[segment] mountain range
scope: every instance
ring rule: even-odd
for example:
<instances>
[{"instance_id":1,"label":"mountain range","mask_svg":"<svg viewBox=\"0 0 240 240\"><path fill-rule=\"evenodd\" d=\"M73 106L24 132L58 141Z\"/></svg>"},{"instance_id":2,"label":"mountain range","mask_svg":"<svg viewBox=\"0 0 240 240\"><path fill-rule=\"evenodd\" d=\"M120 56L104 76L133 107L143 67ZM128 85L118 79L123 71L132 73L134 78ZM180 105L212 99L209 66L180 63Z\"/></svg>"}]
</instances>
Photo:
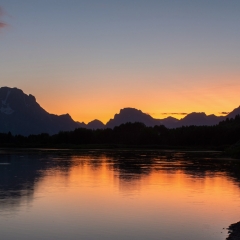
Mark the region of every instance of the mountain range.
<instances>
[{"instance_id":1,"label":"mountain range","mask_svg":"<svg viewBox=\"0 0 240 240\"><path fill-rule=\"evenodd\" d=\"M225 116L206 115L206 114L202 112L200 113L194 112L187 115L183 118L179 120L173 117L169 117L162 119L156 119L138 109L132 108L125 108L123 109L105 124L96 119L87 124L74 121L69 114L57 115L49 113L38 104L35 97L31 94L27 95L22 90L17 88L1 87L0 90L0 132L5 133L11 132L14 135L19 134L27 136L27 135L44 133L55 134L61 131L70 131L80 127L83 128L94 129L111 128L127 122L141 122L148 126L163 125L169 128L174 128L183 126L196 125L196 126L205 125L209 126L214 125L227 118L232 118L239 114L240 114L240 106Z\"/></svg>"}]
</instances>

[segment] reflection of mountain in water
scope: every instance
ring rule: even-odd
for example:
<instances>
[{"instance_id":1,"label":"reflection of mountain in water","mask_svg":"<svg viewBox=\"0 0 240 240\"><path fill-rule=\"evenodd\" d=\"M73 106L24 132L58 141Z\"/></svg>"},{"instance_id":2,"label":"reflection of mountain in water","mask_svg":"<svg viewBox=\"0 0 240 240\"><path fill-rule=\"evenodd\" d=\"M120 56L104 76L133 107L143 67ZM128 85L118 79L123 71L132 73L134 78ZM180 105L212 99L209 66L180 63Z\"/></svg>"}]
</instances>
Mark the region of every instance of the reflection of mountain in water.
<instances>
[{"instance_id":1,"label":"reflection of mountain in water","mask_svg":"<svg viewBox=\"0 0 240 240\"><path fill-rule=\"evenodd\" d=\"M34 189L34 184L40 176L39 171L37 170L41 168L41 164L39 160L38 156L24 157L20 155L2 155L0 159L0 196L1 202L0 207L3 203L11 206L18 205L21 198L27 198L29 201L33 197Z\"/></svg>"},{"instance_id":2,"label":"reflection of mountain in water","mask_svg":"<svg viewBox=\"0 0 240 240\"><path fill-rule=\"evenodd\" d=\"M115 171L114 175L118 182L120 191L126 191L128 187L138 186L143 178L149 175L154 171L166 171L170 174L180 170L191 178L202 178L217 174L223 174L228 176L240 186L240 163L236 160L222 160L217 157L218 153L189 153L169 152L147 151L92 151L80 152L73 154L61 151L58 153L44 153L37 151L33 153L28 153L24 152L11 154L3 152L0 156L0 208L11 208L19 206L24 199L31 202L33 198L36 185L39 181L43 179L48 171L59 171L68 175L71 169L76 166L81 167L87 164L93 171L102 167L102 163L105 162L109 171Z\"/></svg>"},{"instance_id":3,"label":"reflection of mountain in water","mask_svg":"<svg viewBox=\"0 0 240 240\"><path fill-rule=\"evenodd\" d=\"M47 170L52 169L59 169L62 171L68 171L69 167L69 161L52 161L56 155L49 154L51 155L39 154L40 153L29 154L25 152L13 154L6 153L2 153L0 156L0 209L2 206L7 207L12 207L20 205L20 200L26 199L28 202L32 200L34 193L34 189L39 180L43 178Z\"/></svg>"},{"instance_id":4,"label":"reflection of mountain in water","mask_svg":"<svg viewBox=\"0 0 240 240\"><path fill-rule=\"evenodd\" d=\"M179 170L183 173L189 176L189 178L202 178L214 176L217 174L222 175L226 175L234 181L240 186L240 163L238 160L228 159L223 159L219 158L219 152L174 152L168 151L164 152L154 151L128 151L117 153L106 153L108 159L112 159L112 167L118 174L120 189L126 190L130 187L131 189L133 181L136 183L146 176L152 174L152 172L166 172L170 174L174 174Z\"/></svg>"}]
</instances>

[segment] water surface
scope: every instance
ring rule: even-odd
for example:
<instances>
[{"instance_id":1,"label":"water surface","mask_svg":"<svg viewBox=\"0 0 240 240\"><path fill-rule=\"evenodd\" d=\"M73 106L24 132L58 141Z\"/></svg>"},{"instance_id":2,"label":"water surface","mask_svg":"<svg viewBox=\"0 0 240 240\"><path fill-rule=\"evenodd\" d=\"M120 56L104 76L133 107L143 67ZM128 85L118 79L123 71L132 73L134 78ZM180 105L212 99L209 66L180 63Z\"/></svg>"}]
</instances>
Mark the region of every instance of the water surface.
<instances>
[{"instance_id":1,"label":"water surface","mask_svg":"<svg viewBox=\"0 0 240 240\"><path fill-rule=\"evenodd\" d=\"M193 153L146 151L83 151L75 153L68 151L50 151L36 150L31 152L0 152L0 230L2 239L16 239L20 240L31 239L84 239L89 240L100 239L149 239L174 240L178 239L189 240L222 240L226 238L227 232L224 228L240 220L240 161L228 159L220 159L217 153Z\"/></svg>"}]
</instances>

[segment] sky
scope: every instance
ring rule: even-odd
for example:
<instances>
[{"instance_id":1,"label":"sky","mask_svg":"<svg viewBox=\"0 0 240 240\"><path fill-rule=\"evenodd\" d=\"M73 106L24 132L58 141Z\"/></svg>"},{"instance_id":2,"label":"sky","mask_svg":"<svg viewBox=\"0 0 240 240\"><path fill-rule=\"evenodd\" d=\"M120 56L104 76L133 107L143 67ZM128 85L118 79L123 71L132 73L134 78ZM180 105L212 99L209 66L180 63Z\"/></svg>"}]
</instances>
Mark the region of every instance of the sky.
<instances>
[{"instance_id":1,"label":"sky","mask_svg":"<svg viewBox=\"0 0 240 240\"><path fill-rule=\"evenodd\" d=\"M117 0L0 0L0 86L16 87L22 89L25 93L34 95L41 106L50 113L59 114L69 113L74 120L86 123L94 119L99 119L105 123L123 108L130 107L139 109L155 118L164 118L170 115L181 119L185 113L200 112L219 115L223 112L229 112L240 105L240 0L232 0Z\"/></svg>"}]
</instances>

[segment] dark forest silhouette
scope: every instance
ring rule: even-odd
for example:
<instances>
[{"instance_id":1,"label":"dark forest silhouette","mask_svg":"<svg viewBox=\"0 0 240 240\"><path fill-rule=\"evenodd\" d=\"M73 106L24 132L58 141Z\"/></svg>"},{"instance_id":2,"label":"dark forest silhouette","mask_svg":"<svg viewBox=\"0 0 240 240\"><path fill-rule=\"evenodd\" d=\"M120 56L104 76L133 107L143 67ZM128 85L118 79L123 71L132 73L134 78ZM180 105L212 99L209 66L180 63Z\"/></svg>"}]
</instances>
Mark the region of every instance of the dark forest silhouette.
<instances>
[{"instance_id":1,"label":"dark forest silhouette","mask_svg":"<svg viewBox=\"0 0 240 240\"><path fill-rule=\"evenodd\" d=\"M77 147L82 145L94 147L104 145L102 146L111 148L128 147L144 147L167 148L186 147L204 149L224 150L235 144L238 149L238 142L240 138L240 117L238 114L235 118L227 119L214 126L185 126L173 129L169 129L162 125L152 127L148 127L139 122L122 124L112 129L108 128L95 130L83 128L78 128L73 131L61 131L57 134L51 135L44 133L37 135L21 136L23 135L13 135L10 133L0 133L0 147Z\"/></svg>"}]
</instances>

